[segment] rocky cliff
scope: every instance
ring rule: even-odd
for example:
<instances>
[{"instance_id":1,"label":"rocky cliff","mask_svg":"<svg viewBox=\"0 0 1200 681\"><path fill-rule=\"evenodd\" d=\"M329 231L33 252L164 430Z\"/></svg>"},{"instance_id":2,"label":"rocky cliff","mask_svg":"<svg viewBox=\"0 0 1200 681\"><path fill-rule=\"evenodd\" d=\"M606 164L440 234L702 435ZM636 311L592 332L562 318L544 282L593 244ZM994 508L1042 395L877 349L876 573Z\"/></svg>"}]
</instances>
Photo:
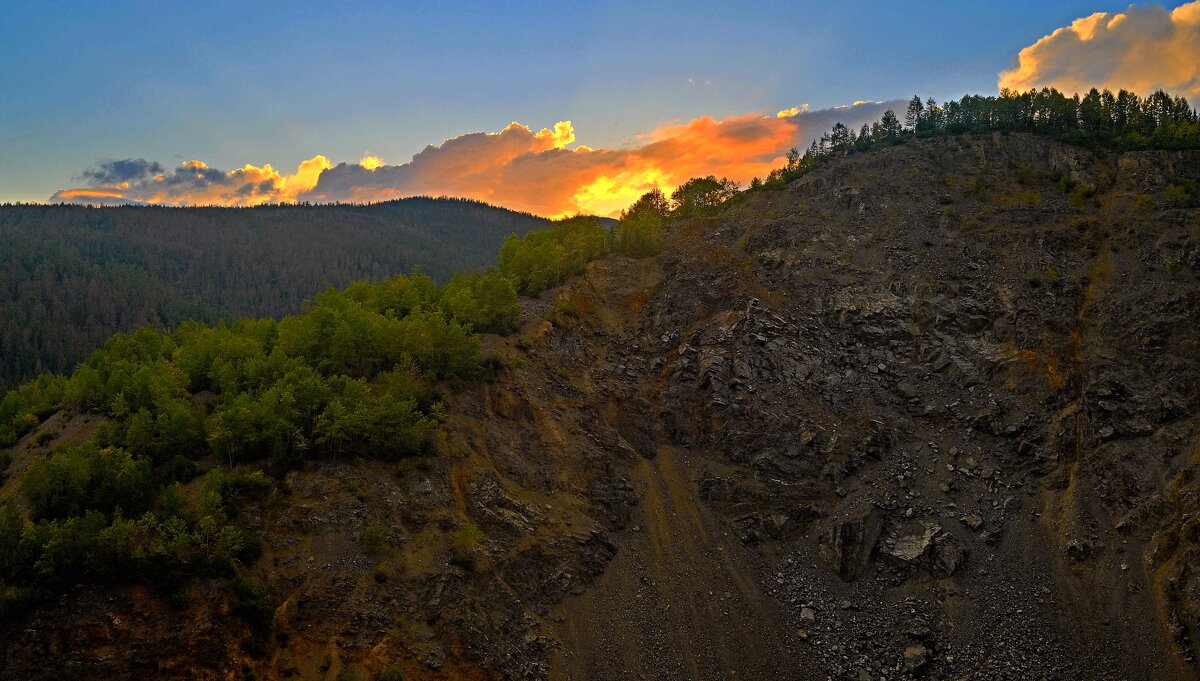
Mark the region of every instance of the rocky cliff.
<instances>
[{"instance_id":1,"label":"rocky cliff","mask_svg":"<svg viewBox=\"0 0 1200 681\"><path fill-rule=\"evenodd\" d=\"M921 141L833 161L781 190L755 193L720 218L677 224L658 257L595 261L584 275L526 304L524 331L486 343L509 362L498 379L457 393L440 457L391 464L339 461L291 474L275 492L244 511L239 521L262 532L266 549L254 569L268 607L256 623L241 594L208 582L175 593L85 586L8 627L0 643L2 678L369 679L383 673L406 679L1064 679L1200 679L1195 656L1200 640L1200 480L1200 214L1170 189L1200 178L1200 154L1162 151L1103 157L1036 137L991 135Z\"/></svg>"}]
</instances>

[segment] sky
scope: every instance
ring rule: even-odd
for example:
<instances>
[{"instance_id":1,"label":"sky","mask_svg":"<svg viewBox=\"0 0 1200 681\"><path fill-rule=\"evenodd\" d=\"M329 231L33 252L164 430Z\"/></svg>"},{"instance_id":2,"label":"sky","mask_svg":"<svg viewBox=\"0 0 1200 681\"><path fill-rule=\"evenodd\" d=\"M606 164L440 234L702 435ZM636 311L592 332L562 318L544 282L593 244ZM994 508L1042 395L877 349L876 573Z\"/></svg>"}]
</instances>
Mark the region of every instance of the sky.
<instances>
[{"instance_id":1,"label":"sky","mask_svg":"<svg viewBox=\"0 0 1200 681\"><path fill-rule=\"evenodd\" d=\"M463 195L549 216L586 212L613 214L653 185L668 189L693 175L724 175L743 182L772 168L790 146L803 146L838 120L857 126L916 94L942 101L969 93L994 94L1001 88L1112 86L1145 90L1163 86L1196 102L1200 89L1200 2L1162 5L1063 1L860 2L658 3L578 2L466 3L350 2L346 3L40 1L7 3L0 31L0 201L249 205L269 201L372 201L416 194Z\"/></svg>"}]
</instances>

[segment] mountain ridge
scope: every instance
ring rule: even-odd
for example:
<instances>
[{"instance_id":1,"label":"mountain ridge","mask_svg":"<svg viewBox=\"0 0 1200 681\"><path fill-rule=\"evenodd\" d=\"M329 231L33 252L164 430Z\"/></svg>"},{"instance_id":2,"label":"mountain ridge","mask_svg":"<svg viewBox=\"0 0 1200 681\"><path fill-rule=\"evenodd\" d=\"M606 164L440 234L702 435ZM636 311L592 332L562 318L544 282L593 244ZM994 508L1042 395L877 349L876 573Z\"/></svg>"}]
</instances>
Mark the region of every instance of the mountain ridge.
<instances>
[{"instance_id":1,"label":"mountain ridge","mask_svg":"<svg viewBox=\"0 0 1200 681\"><path fill-rule=\"evenodd\" d=\"M127 332L146 324L170 328L189 318L209 322L247 317L274 317L300 311L301 303L323 290L361 280L376 281L417 268L442 281L455 272L488 268L505 237L549 226L548 220L471 200L419 197L367 205L354 204L184 208L155 206L103 207L36 205L0 205L0 277L9 284L0 294L0 356L0 391L45 371L66 372L114 332Z\"/></svg>"}]
</instances>

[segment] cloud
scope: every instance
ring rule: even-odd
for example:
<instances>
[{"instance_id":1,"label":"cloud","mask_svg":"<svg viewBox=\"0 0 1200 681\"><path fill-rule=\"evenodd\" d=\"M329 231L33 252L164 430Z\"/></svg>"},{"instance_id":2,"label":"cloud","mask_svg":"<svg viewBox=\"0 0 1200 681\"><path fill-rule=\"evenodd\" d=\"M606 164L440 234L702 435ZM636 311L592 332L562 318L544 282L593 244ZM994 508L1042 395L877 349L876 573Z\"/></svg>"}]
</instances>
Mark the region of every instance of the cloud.
<instances>
[{"instance_id":1,"label":"cloud","mask_svg":"<svg viewBox=\"0 0 1200 681\"><path fill-rule=\"evenodd\" d=\"M71 203L101 205L151 204L172 205L214 205L245 206L271 202L295 201L297 195L314 188L321 172L331 165L326 157L318 155L299 164L295 173L288 175L281 174L268 163L260 167L249 164L228 172L210 166L199 160L188 161L167 172L160 164L143 160L105 161L81 174L91 187L60 190L50 197L50 203Z\"/></svg>"},{"instance_id":2,"label":"cloud","mask_svg":"<svg viewBox=\"0 0 1200 681\"><path fill-rule=\"evenodd\" d=\"M57 202L96 203L97 198L175 205L244 205L288 201L335 202L373 202L419 195L443 195L473 198L514 209L552 217L580 213L612 215L627 207L640 195L656 187L668 192L691 177L711 174L744 182L782 165L788 148L802 147L839 121L855 127L879 118L885 109L900 107L904 102L859 102L853 105L820 110L797 107L772 115L750 114L719 119L705 116L638 135L630 147L599 149L576 143L576 132L570 120L537 131L515 122L496 133L472 132L427 147L406 163L391 165L368 153L358 162L333 165L322 155L304 162L293 175L282 175L269 166L249 166L226 172L192 160L173 170L130 182L125 187L109 184L89 189L63 190L50 199Z\"/></svg>"},{"instance_id":3,"label":"cloud","mask_svg":"<svg viewBox=\"0 0 1200 681\"><path fill-rule=\"evenodd\" d=\"M146 205L145 203L125 196L120 190L91 189L71 189L58 191L50 199L50 203L68 203L84 205L109 206L136 205Z\"/></svg>"},{"instance_id":4,"label":"cloud","mask_svg":"<svg viewBox=\"0 0 1200 681\"><path fill-rule=\"evenodd\" d=\"M793 107L779 111L776 115L777 118L788 118L793 117L800 113L809 111L809 103L805 103L798 107Z\"/></svg>"},{"instance_id":5,"label":"cloud","mask_svg":"<svg viewBox=\"0 0 1200 681\"><path fill-rule=\"evenodd\" d=\"M126 182L134 181L162 173L164 169L161 164L143 159L129 159L117 160L108 159L100 161L96 166L83 171L82 178L91 185L115 185Z\"/></svg>"},{"instance_id":6,"label":"cloud","mask_svg":"<svg viewBox=\"0 0 1200 681\"><path fill-rule=\"evenodd\" d=\"M299 198L316 202L345 201L378 201L422 194L464 196L542 215L559 216L580 212L611 215L628 206L637 197L655 187L669 191L693 176L714 174L745 182L783 164L786 151L793 146L803 147L839 120L856 126L879 118L889 103L865 102L845 108L808 111L806 107L786 110L772 116L754 114L718 119L706 116L639 135L634 146L627 148L568 147L577 137L569 120L538 132L514 122L498 133L469 133L426 148L407 163L366 168L363 164L343 163L323 172L317 185Z\"/></svg>"},{"instance_id":7,"label":"cloud","mask_svg":"<svg viewBox=\"0 0 1200 681\"><path fill-rule=\"evenodd\" d=\"M1200 96L1200 0L1170 10L1158 5L1129 6L1124 12L1099 12L1076 20L1069 26L1056 30L1020 52L1016 68L999 74L999 87L1022 91L1042 87L1054 87L1067 93L1084 92L1093 87L1131 90L1144 95L1161 88L1173 94L1194 98Z\"/></svg>"}]
</instances>

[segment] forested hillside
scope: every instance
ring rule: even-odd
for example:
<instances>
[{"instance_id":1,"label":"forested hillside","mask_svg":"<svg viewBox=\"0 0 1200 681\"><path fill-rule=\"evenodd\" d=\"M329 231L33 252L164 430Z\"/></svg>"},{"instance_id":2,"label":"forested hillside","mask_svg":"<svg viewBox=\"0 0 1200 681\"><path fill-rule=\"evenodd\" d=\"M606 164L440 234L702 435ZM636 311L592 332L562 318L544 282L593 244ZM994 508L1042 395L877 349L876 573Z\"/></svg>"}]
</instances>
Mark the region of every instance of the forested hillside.
<instances>
[{"instance_id":1,"label":"forested hillside","mask_svg":"<svg viewBox=\"0 0 1200 681\"><path fill-rule=\"evenodd\" d=\"M0 391L44 371L67 371L112 334L148 324L167 328L190 318L206 322L243 317L279 316L300 311L301 301L330 286L341 287L353 281L379 281L415 267L443 282L453 272L487 267L505 237L548 225L545 219L472 201L453 199L413 198L371 205L291 205L248 208L85 207L57 205L10 205L0 207Z\"/></svg>"},{"instance_id":2,"label":"forested hillside","mask_svg":"<svg viewBox=\"0 0 1200 681\"><path fill-rule=\"evenodd\" d=\"M76 581L178 583L192 575L232 575L258 556L258 538L229 522L239 501L260 495L277 483L258 466L279 477L312 461L347 456L389 460L436 453L447 411L445 399L462 382L495 374L506 358L481 353L477 330L504 333L515 330L521 309L516 289L533 294L582 271L587 262L610 251L610 233L593 217L560 220L547 229L505 239L500 268L454 275L441 287L425 274L398 275L380 283L355 282L343 290L327 289L308 303L301 315L206 325L189 320L170 332L147 327L114 336L68 377L44 374L0 399L0 447L7 448L59 409L99 417L102 421L74 446L55 447L50 455L26 461L20 482L30 523L9 502L0 516L0 615ZM12 462L8 450L0 452L0 484ZM206 469L202 483L184 487ZM37 441L47 445L58 433Z\"/></svg>"}]
</instances>

